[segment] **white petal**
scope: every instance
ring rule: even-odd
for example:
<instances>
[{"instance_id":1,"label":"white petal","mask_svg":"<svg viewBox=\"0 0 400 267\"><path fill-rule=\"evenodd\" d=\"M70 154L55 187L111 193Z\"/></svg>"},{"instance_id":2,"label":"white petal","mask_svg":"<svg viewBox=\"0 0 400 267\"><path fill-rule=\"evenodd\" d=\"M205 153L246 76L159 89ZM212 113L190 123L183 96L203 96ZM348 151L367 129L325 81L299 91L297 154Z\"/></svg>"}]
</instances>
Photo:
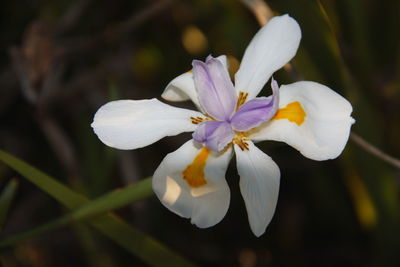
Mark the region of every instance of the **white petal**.
<instances>
[{"instance_id":1,"label":"white petal","mask_svg":"<svg viewBox=\"0 0 400 267\"><path fill-rule=\"evenodd\" d=\"M225 215L228 209L230 200L230 191L225 178L225 173L232 155L232 149L230 148L226 151L217 153L209 150L204 171L204 177L206 184L196 187L190 186L188 182L183 177L183 172L193 163L195 159L203 150L202 146L191 139L174 152L167 155L156 170L153 179L153 189L163 205L173 212L185 218L191 218L191 222L200 228L204 228L212 226L220 222Z\"/></svg>"},{"instance_id":2,"label":"white petal","mask_svg":"<svg viewBox=\"0 0 400 267\"><path fill-rule=\"evenodd\" d=\"M246 50L239 69L235 76L235 86L238 92L242 91L249 93L248 99L254 98L258 94L274 72L282 67L294 57L299 45L301 37L301 31L299 25L294 19L287 15L273 17L265 26L261 28L251 41Z\"/></svg>"},{"instance_id":3,"label":"white petal","mask_svg":"<svg viewBox=\"0 0 400 267\"><path fill-rule=\"evenodd\" d=\"M242 151L236 144L235 149L238 172L240 176L240 189L245 202L246 208L251 229L256 236L262 235L265 231L273 216L277 202L279 190L280 178L280 172L279 168L271 158L260 150L250 141L248 141L249 146L249 150Z\"/></svg>"},{"instance_id":4,"label":"white petal","mask_svg":"<svg viewBox=\"0 0 400 267\"><path fill-rule=\"evenodd\" d=\"M279 107L284 108L290 103L299 102L304 110L305 114L304 122L300 125L285 119L273 119L259 127L250 138L255 141L272 140L285 142L300 151L301 154L311 159L318 160L324 160L336 158L343 150L348 140L351 126L355 121L350 115L352 112L352 106L347 100L329 88L318 83L307 81L303 81L287 85L280 86L280 102Z\"/></svg>"},{"instance_id":5,"label":"white petal","mask_svg":"<svg viewBox=\"0 0 400 267\"><path fill-rule=\"evenodd\" d=\"M199 100L198 100L193 78L193 72L189 71L183 74L182 74L171 81L167 86L161 96L163 99L170 101L181 101L192 100L195 105L199 107Z\"/></svg>"},{"instance_id":6,"label":"white petal","mask_svg":"<svg viewBox=\"0 0 400 267\"><path fill-rule=\"evenodd\" d=\"M189 72L184 73L172 80L167 86L161 96L166 100L171 101L183 101L190 100L201 110L194 83L192 71L187 71ZM228 68L226 55L221 56L217 57L222 63L226 68Z\"/></svg>"},{"instance_id":7,"label":"white petal","mask_svg":"<svg viewBox=\"0 0 400 267\"><path fill-rule=\"evenodd\" d=\"M166 136L172 136L184 132L194 131L196 127L191 121L190 117L204 117L201 113L190 110L178 108L165 104L154 98L149 100L123 100L113 101L104 105L96 112L92 126L95 132L101 141L109 146L120 149L134 149L146 146L151 144Z\"/></svg>"}]
</instances>

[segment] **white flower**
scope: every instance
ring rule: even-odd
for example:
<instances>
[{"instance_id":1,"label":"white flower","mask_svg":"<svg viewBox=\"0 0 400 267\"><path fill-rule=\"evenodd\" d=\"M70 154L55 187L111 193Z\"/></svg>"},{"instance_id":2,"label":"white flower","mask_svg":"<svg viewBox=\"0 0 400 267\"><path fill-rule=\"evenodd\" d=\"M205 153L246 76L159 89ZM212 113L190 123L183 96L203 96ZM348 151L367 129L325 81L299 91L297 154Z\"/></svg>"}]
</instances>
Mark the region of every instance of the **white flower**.
<instances>
[{"instance_id":1,"label":"white flower","mask_svg":"<svg viewBox=\"0 0 400 267\"><path fill-rule=\"evenodd\" d=\"M109 146L121 149L134 149L146 146L166 136L176 135L183 132L194 131L193 139L187 142L174 152L167 155L156 170L153 177L153 189L164 206L182 217L191 218L191 222L201 228L211 227L223 219L230 203L230 191L224 176L230 160L235 152L238 172L240 176L240 189L245 202L251 229L256 236L263 234L275 211L279 189L280 171L275 162L255 146L253 142L272 140L285 142L298 150L306 157L316 160L324 160L336 158L343 150L348 139L351 125L355 122L351 117L352 107L348 101L327 87L314 82L304 81L278 87L277 83L272 79L273 96L267 97L256 97L273 73L289 61L296 53L301 37L301 31L296 21L287 15L274 18L257 33L247 48L240 67L235 76L235 86L230 82L225 55L217 58L208 57L206 62L193 61L193 71L182 74L170 82L161 97L170 101L182 101L191 99L201 112L173 107L154 99L148 100L123 100L110 102L101 107L96 113L92 127L102 142Z\"/></svg>"}]
</instances>

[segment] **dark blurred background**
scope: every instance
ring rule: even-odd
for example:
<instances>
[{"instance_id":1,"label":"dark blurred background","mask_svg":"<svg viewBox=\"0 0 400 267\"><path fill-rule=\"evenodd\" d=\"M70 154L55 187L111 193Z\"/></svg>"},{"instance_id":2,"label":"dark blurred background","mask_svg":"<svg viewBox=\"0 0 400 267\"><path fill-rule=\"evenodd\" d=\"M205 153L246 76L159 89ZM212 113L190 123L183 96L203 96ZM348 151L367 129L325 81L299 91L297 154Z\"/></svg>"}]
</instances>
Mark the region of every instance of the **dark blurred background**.
<instances>
[{"instance_id":1,"label":"dark blurred background","mask_svg":"<svg viewBox=\"0 0 400 267\"><path fill-rule=\"evenodd\" d=\"M83 1L18 0L1 2L0 12L0 148L26 161L70 186L92 198L151 176L165 155L175 150L189 138L190 134L168 137L148 147L132 151L118 151L107 147L98 140L90 126L94 114L101 105L113 99L127 99L159 98L167 83L190 68L192 59L203 59L208 55L228 55L232 75L237 68L246 46L260 27L255 16L244 2L256 4L257 1L219 0L146 0ZM164 208L154 196L117 211L125 220L195 263L206 266L400 266L398 255L400 248L399 169L370 154L350 140L344 152L338 159L322 162L309 160L287 145L273 142L262 143L260 147L278 163L282 173L279 199L275 215L265 234L257 239L250 231L243 201L239 191L235 161L231 164L226 176L232 192L232 201L227 215L221 223L209 229L199 229ZM325 84L348 99L353 105L356 123L351 130L366 140L394 157L400 158L400 0L377 0L272 0L267 2L275 14L288 13L300 23L303 34L299 52L292 62L292 68L276 72L275 78L281 85L297 80L312 80ZM1 257L4 266L141 266L145 264L86 225L74 224L69 227L47 233L3 251ZM30 229L61 216L65 211L57 202L0 162L0 189L15 177L19 184L18 192L13 202L3 230L4 236ZM192 103L171 103L178 106L192 107Z\"/></svg>"}]
</instances>

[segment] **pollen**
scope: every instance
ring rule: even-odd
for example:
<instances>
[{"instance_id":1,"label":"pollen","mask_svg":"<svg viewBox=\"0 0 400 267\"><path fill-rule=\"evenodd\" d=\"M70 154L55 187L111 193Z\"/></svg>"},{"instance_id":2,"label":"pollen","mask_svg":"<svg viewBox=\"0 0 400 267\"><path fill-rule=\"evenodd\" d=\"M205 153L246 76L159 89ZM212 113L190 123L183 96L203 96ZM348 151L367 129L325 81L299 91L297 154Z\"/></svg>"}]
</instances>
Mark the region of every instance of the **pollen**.
<instances>
[{"instance_id":1,"label":"pollen","mask_svg":"<svg viewBox=\"0 0 400 267\"><path fill-rule=\"evenodd\" d=\"M245 133L239 132L236 137L232 140L232 143L238 145L239 148L243 151L248 151L249 149L249 144L246 142L251 140L247 138Z\"/></svg>"},{"instance_id":2,"label":"pollen","mask_svg":"<svg viewBox=\"0 0 400 267\"><path fill-rule=\"evenodd\" d=\"M284 108L280 108L272 119L286 119L297 124L299 126L304 122L306 115L306 114L300 103L301 102L296 101L288 104Z\"/></svg>"},{"instance_id":3,"label":"pollen","mask_svg":"<svg viewBox=\"0 0 400 267\"><path fill-rule=\"evenodd\" d=\"M211 118L207 117L206 118L200 117L190 117L190 119L192 123L197 125L206 120L212 120Z\"/></svg>"},{"instance_id":4,"label":"pollen","mask_svg":"<svg viewBox=\"0 0 400 267\"><path fill-rule=\"evenodd\" d=\"M198 124L204 121L205 120L201 117L190 117L191 120L193 124Z\"/></svg>"},{"instance_id":5,"label":"pollen","mask_svg":"<svg viewBox=\"0 0 400 267\"><path fill-rule=\"evenodd\" d=\"M239 94L236 106L236 110L237 110L245 103L247 98L249 94L246 92L244 92L240 91Z\"/></svg>"},{"instance_id":6,"label":"pollen","mask_svg":"<svg viewBox=\"0 0 400 267\"><path fill-rule=\"evenodd\" d=\"M210 152L210 150L206 147L204 147L196 157L191 164L187 166L185 170L182 172L183 176L183 178L188 184L190 186L195 188L200 187L206 184L207 184L207 182L205 178L204 167L205 169L207 159Z\"/></svg>"}]
</instances>

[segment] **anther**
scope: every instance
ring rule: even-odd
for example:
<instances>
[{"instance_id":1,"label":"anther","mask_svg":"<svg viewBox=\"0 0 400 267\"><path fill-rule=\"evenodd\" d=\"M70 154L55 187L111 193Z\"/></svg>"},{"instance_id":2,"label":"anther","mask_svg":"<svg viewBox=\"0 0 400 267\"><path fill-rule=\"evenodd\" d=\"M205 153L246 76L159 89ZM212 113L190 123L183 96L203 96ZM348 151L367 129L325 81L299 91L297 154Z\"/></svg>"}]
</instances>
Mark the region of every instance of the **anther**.
<instances>
[{"instance_id":1,"label":"anther","mask_svg":"<svg viewBox=\"0 0 400 267\"><path fill-rule=\"evenodd\" d=\"M233 140L233 144L239 145L237 146L243 151L248 151L249 149L249 144L246 142L251 140L247 138L242 136L236 136Z\"/></svg>"},{"instance_id":2,"label":"anther","mask_svg":"<svg viewBox=\"0 0 400 267\"><path fill-rule=\"evenodd\" d=\"M204 121L205 120L201 117L190 117L191 120L193 124L198 124Z\"/></svg>"},{"instance_id":3,"label":"anther","mask_svg":"<svg viewBox=\"0 0 400 267\"><path fill-rule=\"evenodd\" d=\"M247 98L249 94L248 92L244 92L240 91L239 94L237 102L236 109L237 110L245 103Z\"/></svg>"}]
</instances>

